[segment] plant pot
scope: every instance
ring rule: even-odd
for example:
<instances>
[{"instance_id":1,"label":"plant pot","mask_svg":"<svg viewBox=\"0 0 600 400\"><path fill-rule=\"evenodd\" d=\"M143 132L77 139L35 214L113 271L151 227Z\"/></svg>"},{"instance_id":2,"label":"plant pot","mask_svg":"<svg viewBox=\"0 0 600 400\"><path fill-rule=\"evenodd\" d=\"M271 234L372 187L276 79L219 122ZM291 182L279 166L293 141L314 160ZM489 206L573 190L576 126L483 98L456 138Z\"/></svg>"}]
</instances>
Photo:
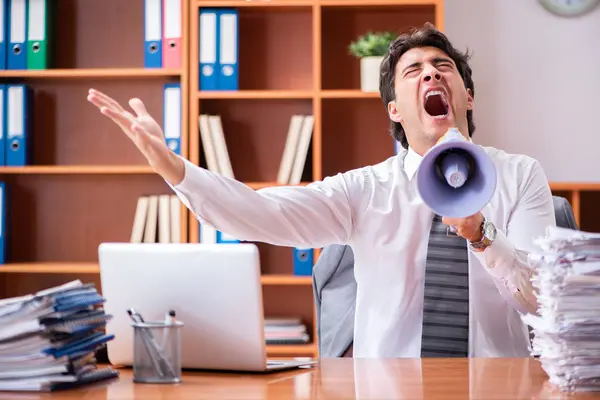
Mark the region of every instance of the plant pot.
<instances>
[{"instance_id":1,"label":"plant pot","mask_svg":"<svg viewBox=\"0 0 600 400\"><path fill-rule=\"evenodd\" d=\"M383 59L383 56L368 56L360 59L360 71L361 87L361 91L366 92L379 92L379 71L380 65Z\"/></svg>"}]
</instances>

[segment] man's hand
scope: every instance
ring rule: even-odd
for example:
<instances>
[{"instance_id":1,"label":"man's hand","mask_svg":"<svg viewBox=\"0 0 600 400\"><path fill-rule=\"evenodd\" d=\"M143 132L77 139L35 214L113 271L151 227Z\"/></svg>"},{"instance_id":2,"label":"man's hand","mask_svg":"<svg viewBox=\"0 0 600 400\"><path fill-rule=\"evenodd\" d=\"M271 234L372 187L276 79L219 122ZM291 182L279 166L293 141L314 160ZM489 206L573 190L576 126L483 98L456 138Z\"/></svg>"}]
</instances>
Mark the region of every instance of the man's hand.
<instances>
[{"instance_id":1,"label":"man's hand","mask_svg":"<svg viewBox=\"0 0 600 400\"><path fill-rule=\"evenodd\" d=\"M482 225L484 218L482 213L478 211L478 213L466 218L451 218L443 217L442 222L447 225L454 227L458 235L472 242L476 242L480 241L483 237L482 229Z\"/></svg>"},{"instance_id":2,"label":"man's hand","mask_svg":"<svg viewBox=\"0 0 600 400\"><path fill-rule=\"evenodd\" d=\"M166 180L173 185L180 183L184 178L185 170L184 162L168 148L160 125L150 116L141 100L132 98L128 103L136 115L132 114L126 110L116 101L107 95L91 88L86 99L99 108L102 114L112 119L131 140L146 158L152 168Z\"/></svg>"}]
</instances>

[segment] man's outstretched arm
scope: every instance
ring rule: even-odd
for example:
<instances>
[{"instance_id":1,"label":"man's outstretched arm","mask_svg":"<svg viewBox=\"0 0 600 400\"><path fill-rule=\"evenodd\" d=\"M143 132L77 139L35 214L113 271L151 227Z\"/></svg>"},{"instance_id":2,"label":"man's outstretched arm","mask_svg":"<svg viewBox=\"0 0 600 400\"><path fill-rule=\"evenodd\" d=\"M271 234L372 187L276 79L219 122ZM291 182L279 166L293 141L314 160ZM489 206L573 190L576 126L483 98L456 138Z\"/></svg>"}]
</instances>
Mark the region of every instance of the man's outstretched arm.
<instances>
[{"instance_id":1,"label":"man's outstretched arm","mask_svg":"<svg viewBox=\"0 0 600 400\"><path fill-rule=\"evenodd\" d=\"M319 247L332 243L346 244L352 234L352 211L347 179L360 179L341 174L312 184L307 187L277 187L255 191L242 183L203 169L176 155L167 147L161 127L148 113L140 99L131 99L129 104L136 115L132 114L107 95L92 89L88 95L88 101L98 107L103 114L113 120L132 141L146 158L151 167L173 188L184 203L200 220L209 223L219 230L243 240L260 241L273 244L301 247Z\"/></svg>"},{"instance_id":2,"label":"man's outstretched arm","mask_svg":"<svg viewBox=\"0 0 600 400\"><path fill-rule=\"evenodd\" d=\"M178 185L171 185L182 201L196 216L202 222L206 222L218 229L241 240L259 241L278 245L302 247L319 247L335 243L345 244L350 238L352 230L352 212L348 194L347 177L341 174L328 178L321 182L314 182L306 187L298 186L284 186L267 188L256 191L237 180L224 177L194 165L187 160L182 159L185 165L185 178Z\"/></svg>"}]
</instances>

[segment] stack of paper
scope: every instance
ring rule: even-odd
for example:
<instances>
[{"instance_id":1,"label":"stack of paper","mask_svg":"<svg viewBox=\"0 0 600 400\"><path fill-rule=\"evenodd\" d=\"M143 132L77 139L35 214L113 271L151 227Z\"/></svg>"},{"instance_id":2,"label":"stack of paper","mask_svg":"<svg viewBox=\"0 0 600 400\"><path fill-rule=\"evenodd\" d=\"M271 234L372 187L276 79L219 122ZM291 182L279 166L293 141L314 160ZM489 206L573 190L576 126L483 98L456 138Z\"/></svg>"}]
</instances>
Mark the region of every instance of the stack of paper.
<instances>
[{"instance_id":1,"label":"stack of paper","mask_svg":"<svg viewBox=\"0 0 600 400\"><path fill-rule=\"evenodd\" d=\"M565 391L594 391L600 389L600 234L589 233L561 228L551 227L544 238L538 239L539 252L530 255L530 259L535 268L535 273L532 282L536 289L538 298L538 316L529 315L522 317L533 329L533 353L539 356L543 368L549 376L550 382Z\"/></svg>"},{"instance_id":2,"label":"stack of paper","mask_svg":"<svg viewBox=\"0 0 600 400\"><path fill-rule=\"evenodd\" d=\"M266 344L304 344L309 343L310 339L308 334L306 325L302 323L300 318L266 318L265 321L264 328Z\"/></svg>"},{"instance_id":3,"label":"stack of paper","mask_svg":"<svg viewBox=\"0 0 600 400\"><path fill-rule=\"evenodd\" d=\"M98 293L93 284L84 284L78 280L69 283L27 296L0 300L0 391L49 391L78 386L88 383L117 376L117 371L107 368L98 368L94 356L96 351L114 337L102 332L111 315L106 314L101 306L104 300Z\"/></svg>"}]
</instances>

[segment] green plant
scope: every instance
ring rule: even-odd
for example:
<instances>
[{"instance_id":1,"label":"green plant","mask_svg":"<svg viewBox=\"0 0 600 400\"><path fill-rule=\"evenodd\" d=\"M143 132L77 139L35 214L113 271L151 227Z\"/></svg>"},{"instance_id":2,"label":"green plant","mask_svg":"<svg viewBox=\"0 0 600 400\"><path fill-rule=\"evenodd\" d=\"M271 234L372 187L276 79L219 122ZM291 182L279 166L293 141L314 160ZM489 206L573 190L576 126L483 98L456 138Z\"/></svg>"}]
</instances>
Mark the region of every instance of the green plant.
<instances>
[{"instance_id":1,"label":"green plant","mask_svg":"<svg viewBox=\"0 0 600 400\"><path fill-rule=\"evenodd\" d=\"M387 52L391 42L397 38L397 34L393 32L368 32L349 44L349 53L358 58L373 56L384 56Z\"/></svg>"}]
</instances>

